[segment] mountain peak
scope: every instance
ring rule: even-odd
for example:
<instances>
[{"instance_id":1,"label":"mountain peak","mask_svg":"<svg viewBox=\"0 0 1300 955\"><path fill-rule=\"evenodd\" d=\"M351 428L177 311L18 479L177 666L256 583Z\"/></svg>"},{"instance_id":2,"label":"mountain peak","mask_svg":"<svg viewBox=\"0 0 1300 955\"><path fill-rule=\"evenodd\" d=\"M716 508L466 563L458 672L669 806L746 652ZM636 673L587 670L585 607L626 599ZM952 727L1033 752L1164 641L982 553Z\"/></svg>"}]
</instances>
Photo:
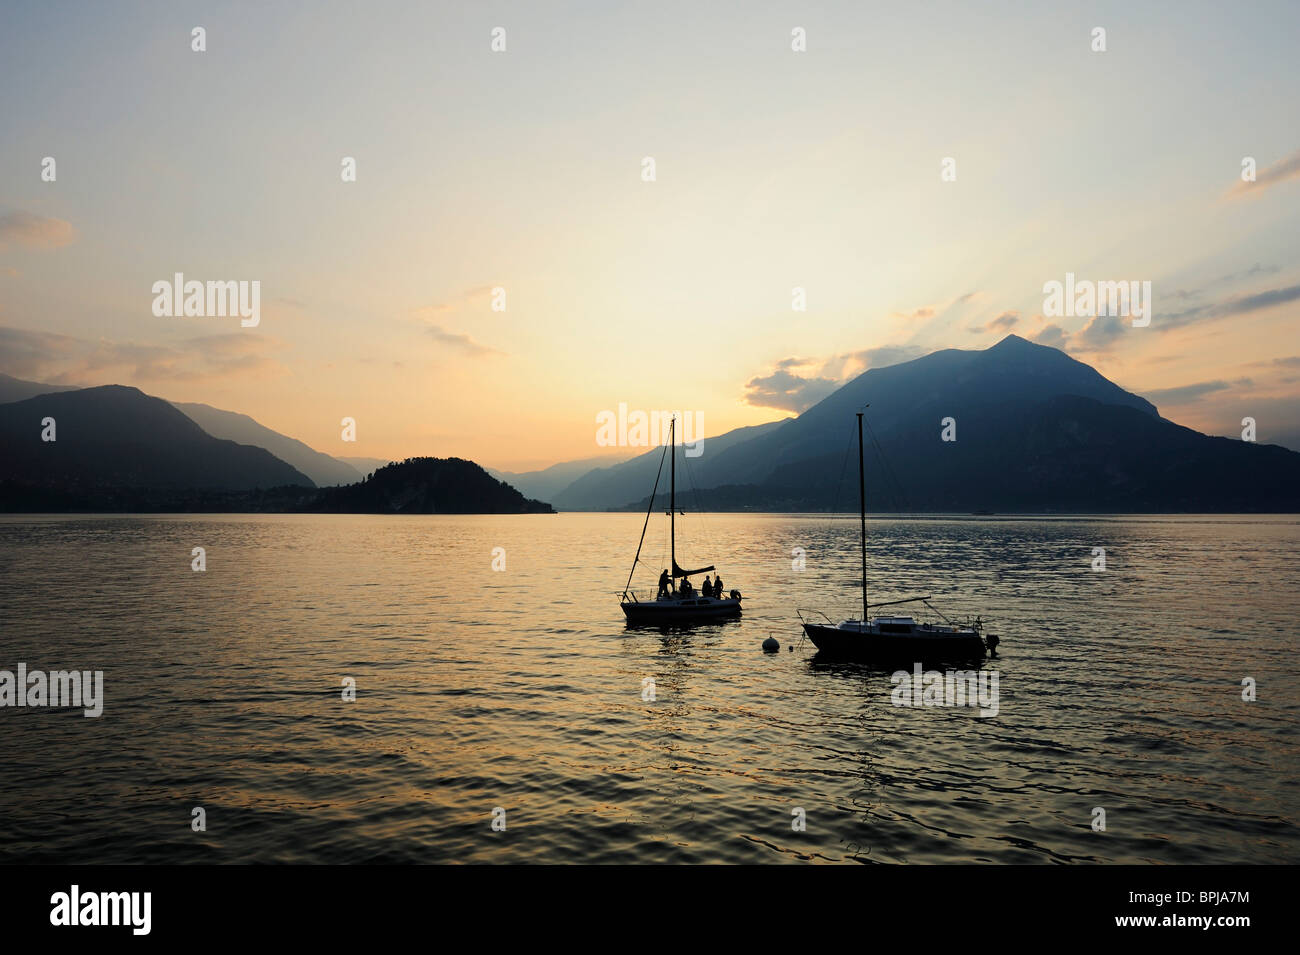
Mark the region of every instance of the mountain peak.
<instances>
[{"instance_id":1,"label":"mountain peak","mask_svg":"<svg viewBox=\"0 0 1300 955\"><path fill-rule=\"evenodd\" d=\"M1016 334L1013 333L1008 335L987 350L990 351L1023 348L1027 346L1033 346L1035 344ZM1036 346L1039 347L1048 347L1046 346Z\"/></svg>"}]
</instances>

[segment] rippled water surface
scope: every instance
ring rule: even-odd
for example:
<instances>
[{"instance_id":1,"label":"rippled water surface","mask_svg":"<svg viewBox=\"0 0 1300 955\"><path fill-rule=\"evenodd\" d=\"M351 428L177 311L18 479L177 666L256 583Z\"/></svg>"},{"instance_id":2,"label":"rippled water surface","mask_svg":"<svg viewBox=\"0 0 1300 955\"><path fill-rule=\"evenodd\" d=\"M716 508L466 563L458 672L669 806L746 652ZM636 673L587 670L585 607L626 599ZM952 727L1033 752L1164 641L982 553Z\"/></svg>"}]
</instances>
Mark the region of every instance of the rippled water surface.
<instances>
[{"instance_id":1,"label":"rippled water surface","mask_svg":"<svg viewBox=\"0 0 1300 955\"><path fill-rule=\"evenodd\" d=\"M0 708L0 862L210 862L1297 862L1297 752L1300 523L1292 517L871 520L872 599L934 593L942 610L983 615L1000 638L998 715L982 719L973 709L892 706L890 672L820 661L800 638L795 608L820 608L839 620L858 602L856 520L776 515L688 515L682 560L716 561L747 607L741 621L673 633L626 629L617 603L641 529L642 514L503 517L233 516L0 517L0 669L103 669L106 703L99 720L72 710ZM652 524L638 583L649 590L666 559L666 545ZM192 547L206 547L207 572L190 571ZM192 809L205 808L207 832L191 831ZM1258 701L1242 701L1242 679L1257 680ZM777 656L759 651L769 633L784 644ZM356 679L356 703L340 698L345 677ZM1093 547L1105 547L1106 571L1092 571ZM506 831L491 830L493 807L506 810ZM1106 832L1092 831L1094 806L1106 810ZM792 831L792 809L805 810L807 831ZM506 570L491 569L495 547L505 548ZM792 549L804 549L806 569L794 570ZM657 698L642 701L646 677Z\"/></svg>"}]
</instances>

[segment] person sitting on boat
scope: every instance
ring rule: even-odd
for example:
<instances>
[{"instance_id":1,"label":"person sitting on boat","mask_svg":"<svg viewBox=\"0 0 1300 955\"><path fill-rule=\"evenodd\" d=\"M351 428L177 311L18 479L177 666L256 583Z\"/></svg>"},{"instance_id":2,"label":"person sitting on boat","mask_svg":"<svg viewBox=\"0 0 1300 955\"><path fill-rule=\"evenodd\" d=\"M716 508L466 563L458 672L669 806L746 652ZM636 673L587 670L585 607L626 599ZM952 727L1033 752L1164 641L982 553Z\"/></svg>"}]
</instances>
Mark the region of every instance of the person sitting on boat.
<instances>
[{"instance_id":1,"label":"person sitting on boat","mask_svg":"<svg viewBox=\"0 0 1300 955\"><path fill-rule=\"evenodd\" d=\"M667 596L671 581L668 570L664 569L661 574L658 583L658 598L663 598Z\"/></svg>"},{"instance_id":2,"label":"person sitting on boat","mask_svg":"<svg viewBox=\"0 0 1300 955\"><path fill-rule=\"evenodd\" d=\"M709 576L707 575L702 587L702 594L706 599L715 596L712 583Z\"/></svg>"},{"instance_id":3,"label":"person sitting on boat","mask_svg":"<svg viewBox=\"0 0 1300 955\"><path fill-rule=\"evenodd\" d=\"M694 589L688 578L683 578L680 590L681 597L686 598L692 597Z\"/></svg>"},{"instance_id":4,"label":"person sitting on boat","mask_svg":"<svg viewBox=\"0 0 1300 955\"><path fill-rule=\"evenodd\" d=\"M714 596L719 599L724 599L723 582L719 572L714 585Z\"/></svg>"}]
</instances>

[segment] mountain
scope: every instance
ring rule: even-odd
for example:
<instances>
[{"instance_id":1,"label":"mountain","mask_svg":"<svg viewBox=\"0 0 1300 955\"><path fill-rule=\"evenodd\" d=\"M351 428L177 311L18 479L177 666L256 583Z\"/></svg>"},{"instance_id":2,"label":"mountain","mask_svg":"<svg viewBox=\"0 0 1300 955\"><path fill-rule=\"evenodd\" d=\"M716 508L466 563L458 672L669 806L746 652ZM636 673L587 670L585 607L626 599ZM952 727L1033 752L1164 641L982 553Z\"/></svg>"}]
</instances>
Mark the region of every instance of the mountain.
<instances>
[{"instance_id":1,"label":"mountain","mask_svg":"<svg viewBox=\"0 0 1300 955\"><path fill-rule=\"evenodd\" d=\"M94 489L124 488L233 490L288 485L314 486L308 477L263 449L216 438L167 402L130 387L111 385L42 395L0 405L0 480L16 487L88 491ZM54 418L55 441L42 441L45 418Z\"/></svg>"},{"instance_id":2,"label":"mountain","mask_svg":"<svg viewBox=\"0 0 1300 955\"><path fill-rule=\"evenodd\" d=\"M307 476L319 487L352 483L384 463L375 459L360 459L373 463L364 470L344 461L314 450L302 442L271 430L247 415L221 410L201 403L169 402L214 437L266 449ZM0 403L14 402L41 394L80 389L75 386L50 385L26 381L0 374Z\"/></svg>"},{"instance_id":3,"label":"mountain","mask_svg":"<svg viewBox=\"0 0 1300 955\"><path fill-rule=\"evenodd\" d=\"M499 471L491 468L486 469L489 474L514 486L527 496L543 500L552 500L577 479L597 468L615 466L627 458L615 455L604 455L560 463L541 470L520 473Z\"/></svg>"},{"instance_id":4,"label":"mountain","mask_svg":"<svg viewBox=\"0 0 1300 955\"><path fill-rule=\"evenodd\" d=\"M309 477L319 487L333 486L353 483L361 479L365 473L345 462L313 449L302 442L271 430L247 415L222 410L200 403L170 402L178 409L214 437L263 448Z\"/></svg>"},{"instance_id":5,"label":"mountain","mask_svg":"<svg viewBox=\"0 0 1300 955\"><path fill-rule=\"evenodd\" d=\"M0 384L10 395L36 389L36 396L0 404L0 512L102 511L115 512L554 513L549 504L530 499L473 463L459 459L413 458L398 464L386 464L376 459L355 459L375 472L363 481L351 465L317 452L244 416L198 404L176 404L118 385L46 393L43 385L6 378ZM259 445L270 445L324 479L346 483L318 489L311 476ZM46 419L54 419L54 441L41 440ZM209 428L221 435L234 435L253 443L242 443L209 433Z\"/></svg>"},{"instance_id":6,"label":"mountain","mask_svg":"<svg viewBox=\"0 0 1300 955\"><path fill-rule=\"evenodd\" d=\"M940 441L941 419L951 416L957 420L957 441L948 445L981 438L966 427L973 412L996 408L1023 408L1063 393L1133 408L1156 418L1159 413L1151 403L1118 387L1092 368L1058 350L1011 335L985 351L944 350L897 365L868 370L780 428L757 439L723 451L710 462L709 475L713 484L765 483L776 475L816 463L816 469L840 468L846 440L855 425L854 414L868 404L867 418L879 439L907 436L911 453Z\"/></svg>"},{"instance_id":7,"label":"mountain","mask_svg":"<svg viewBox=\"0 0 1300 955\"><path fill-rule=\"evenodd\" d=\"M602 510L619 507L648 494L654 482L662 456L662 447L655 447L649 451L617 465L592 469L549 499L559 510ZM771 433L785 425L786 420L735 429L718 436L703 439L701 456L687 459L678 445L678 486L683 492L690 487L705 487L724 482L713 480L710 463L730 449ZM668 476L666 465L661 485L667 488Z\"/></svg>"},{"instance_id":8,"label":"mountain","mask_svg":"<svg viewBox=\"0 0 1300 955\"><path fill-rule=\"evenodd\" d=\"M37 395L64 391L77 390L77 386L57 385L44 384L22 380L0 373L0 403L6 403L23 400Z\"/></svg>"},{"instance_id":9,"label":"mountain","mask_svg":"<svg viewBox=\"0 0 1300 955\"><path fill-rule=\"evenodd\" d=\"M688 505L715 509L852 510L856 505L856 412L866 406L868 509L906 511L1136 512L1141 511L1300 512L1300 454L1279 447L1206 436L1162 418L1153 404L1120 388L1087 365L1053 349L1013 335L984 351L943 350L916 360L863 373L799 416L759 435L725 448L705 447L703 493L685 498ZM653 474L627 506L644 508ZM953 418L956 441L942 441L943 419Z\"/></svg>"},{"instance_id":10,"label":"mountain","mask_svg":"<svg viewBox=\"0 0 1300 955\"><path fill-rule=\"evenodd\" d=\"M365 457L339 456L335 459L341 461L353 467L362 478L392 462L387 459Z\"/></svg>"},{"instance_id":11,"label":"mountain","mask_svg":"<svg viewBox=\"0 0 1300 955\"><path fill-rule=\"evenodd\" d=\"M464 514L487 513L554 513L550 505L539 501L526 499L518 490L494 478L474 462L456 458L417 457L382 467L362 482L345 487L321 489L316 501L305 509L318 512L343 513Z\"/></svg>"}]
</instances>

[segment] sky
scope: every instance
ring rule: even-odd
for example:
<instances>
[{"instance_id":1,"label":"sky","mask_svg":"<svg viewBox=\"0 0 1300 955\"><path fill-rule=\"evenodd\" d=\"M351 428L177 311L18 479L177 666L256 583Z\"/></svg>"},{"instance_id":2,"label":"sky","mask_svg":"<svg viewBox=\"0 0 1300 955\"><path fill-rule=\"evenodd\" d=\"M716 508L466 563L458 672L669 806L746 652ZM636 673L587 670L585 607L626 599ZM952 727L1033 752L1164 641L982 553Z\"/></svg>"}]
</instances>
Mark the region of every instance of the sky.
<instances>
[{"instance_id":1,"label":"sky","mask_svg":"<svg viewBox=\"0 0 1300 955\"><path fill-rule=\"evenodd\" d=\"M0 372L45 383L133 385L151 394L238 411L329 454L383 458L456 455L515 472L619 450L596 445L601 411L693 410L707 436L797 413L861 371L947 348L985 348L1011 333L1060 348L1156 404L1165 417L1209 433L1240 437L1243 416L1257 420L1257 439L1300 449L1300 64L1300 4L1284 3L490 3L6 3L0 14ZM236 316L155 316L153 284L179 272L190 280L260 282L260 324L244 328ZM1149 280L1153 318L1145 328L1122 316L1044 316L1045 282ZM355 158L356 181L342 181L343 157ZM342 418L354 418L356 441L343 441ZM192 50L194 27L203 27L206 50Z\"/></svg>"}]
</instances>

